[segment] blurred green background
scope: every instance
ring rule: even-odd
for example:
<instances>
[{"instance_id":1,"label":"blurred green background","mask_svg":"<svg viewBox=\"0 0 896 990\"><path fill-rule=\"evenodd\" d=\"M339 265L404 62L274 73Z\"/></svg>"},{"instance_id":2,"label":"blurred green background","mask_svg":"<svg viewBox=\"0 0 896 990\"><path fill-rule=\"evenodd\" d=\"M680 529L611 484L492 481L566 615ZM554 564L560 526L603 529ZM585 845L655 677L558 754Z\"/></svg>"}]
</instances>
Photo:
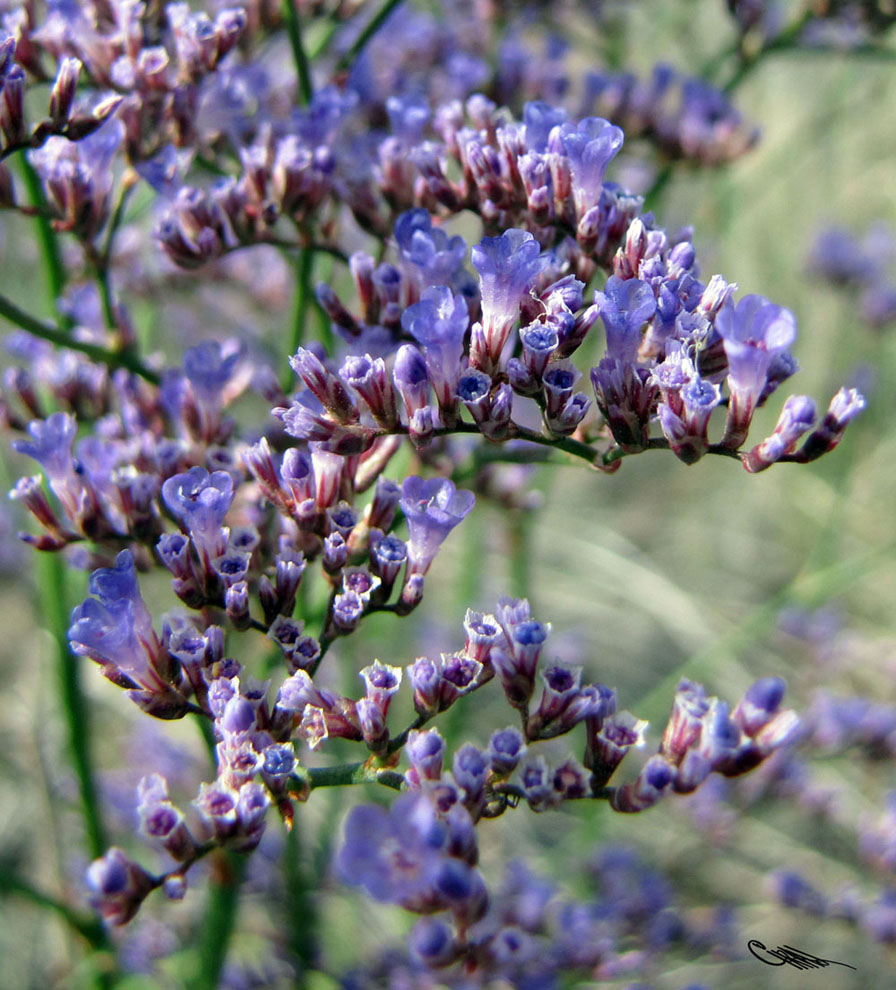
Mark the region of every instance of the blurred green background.
<instances>
[{"instance_id":1,"label":"blurred green background","mask_svg":"<svg viewBox=\"0 0 896 990\"><path fill-rule=\"evenodd\" d=\"M491 610L500 594L527 594L536 617L554 624L546 655L583 663L587 676L616 687L621 706L651 720L650 748L657 744L679 675L692 676L732 701L757 677L780 673L788 679L790 705L803 710L819 687L894 702L896 540L896 327L875 333L859 319L855 297L808 276L805 258L821 226L834 223L860 234L880 218L896 228L896 63L846 54L794 52L769 58L736 89L735 104L763 133L755 150L718 170L677 169L656 207L658 222L670 231L691 223L705 277L716 272L795 311L801 332L794 349L802 370L761 412L752 437L771 431L783 398L793 390L812 395L822 407L841 384L861 383L870 401L836 453L810 466L783 465L750 477L733 460L709 458L690 469L659 451L628 459L613 477L579 467L539 468L529 485L544 494L541 506L524 517L483 501L445 546L430 575L424 604L408 619L374 616L357 636L337 642L328 661L336 686L355 691L357 671L373 659L404 665L420 654L461 647L465 608ZM891 988L896 955L843 922L812 918L774 904L768 886L771 871L794 867L830 891L847 882L869 897L882 886L856 854L855 832L896 784L892 762L821 756L811 765L819 783L836 793L834 815L814 815L785 800L761 802L745 811L714 844L694 824L690 802L673 799L638 817L617 816L600 804L536 816L523 807L479 828L483 868L494 883L509 857L521 855L573 893L581 882L581 865L604 840L632 843L673 878L686 904L703 911L721 902L736 905L745 938L792 945L860 967L812 973L761 969L759 962L674 958L651 978L662 989L697 981L720 988ZM0 846L28 877L59 896L76 899L86 857L58 706L51 642L33 605L39 573L33 553L23 547L0 578L0 686ZM210 772L194 725L148 722L92 669L85 669L114 841L151 863L152 854L134 840L126 801L144 771L178 772L171 789L186 804ZM389 799L352 789L316 794L298 813L298 859L306 874L320 873L319 928L326 973L336 974L397 940L413 919L339 885L328 869L336 819L356 801ZM167 300L134 307L141 334L174 358L181 318L225 336L247 330L272 347L289 318L290 274L271 265L268 280L241 309L230 302L248 296L239 274L254 263L237 255L230 286L198 288L187 278ZM687 72L706 63L734 37L720 3L635 4L614 53L642 75L660 58ZM52 914L18 898L0 900L0 987L10 990L88 985L80 944ZM151 977L134 977L125 987L182 987L194 959L175 934L190 932L202 913L204 886L198 871L183 905L150 898L140 917L142 948L154 944L161 959ZM267 841L253 861L232 957L262 963L282 921L268 903L283 835L272 814ZM3 291L45 313L37 251L26 224L4 218L0 262ZM450 741L484 742L512 716L499 697L483 692L438 722ZM796 608L810 615L824 608L839 617L819 645L779 628L781 612ZM605 44L583 14L573 11L583 67ZM162 611L175 605L162 580L146 594ZM72 604L86 593L86 575L73 573L68 584ZM3 450L7 483L29 467ZM553 750L563 755L573 742L562 738ZM336 985L321 972L311 986ZM312 758L336 760L337 746Z\"/></svg>"}]
</instances>

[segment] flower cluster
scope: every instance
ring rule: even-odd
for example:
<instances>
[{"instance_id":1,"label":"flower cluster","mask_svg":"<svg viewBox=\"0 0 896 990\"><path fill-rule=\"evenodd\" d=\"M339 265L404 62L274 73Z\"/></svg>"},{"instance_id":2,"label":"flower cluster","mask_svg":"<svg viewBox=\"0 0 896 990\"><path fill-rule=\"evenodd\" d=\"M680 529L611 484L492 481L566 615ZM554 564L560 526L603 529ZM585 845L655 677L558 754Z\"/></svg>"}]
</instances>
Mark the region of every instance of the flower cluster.
<instances>
[{"instance_id":1,"label":"flower cluster","mask_svg":"<svg viewBox=\"0 0 896 990\"><path fill-rule=\"evenodd\" d=\"M439 917L423 916L411 930L408 955L386 954L370 967L352 969L344 980L347 987L370 985L368 981L385 977L421 988L464 987L502 978L514 986L552 986L560 977L606 980L647 974L665 952L681 948L691 954L712 953L715 958L732 959L738 955L736 915L727 905L719 906L708 920L691 917L679 906L668 879L649 867L631 847L604 845L597 850L581 871L588 893L574 898L552 879L539 875L517 859L508 865L502 883L491 895L487 915L475 925L475 941L465 955L465 968L445 965L458 955L458 946L448 926ZM407 818L394 826L393 837L418 827ZM376 831L384 819L370 808L370 829ZM345 856L344 868L351 868L354 860ZM367 864L359 865L357 871L366 873ZM374 896L384 888L372 886Z\"/></svg>"},{"instance_id":2,"label":"flower cluster","mask_svg":"<svg viewBox=\"0 0 896 990\"><path fill-rule=\"evenodd\" d=\"M0 33L0 204L38 225L55 322L33 315L0 293L0 314L19 329L7 342L15 364L3 374L0 423L16 436L11 448L41 465L11 490L38 529L22 538L63 565L89 572L87 596L69 613L67 665L88 659L143 712L158 719L199 722L215 763L188 809L171 774L146 773L133 803L140 833L166 863L153 874L92 826L93 858L86 879L90 904L113 926L129 923L154 889L180 900L199 860L256 851L273 808L287 829L302 830L302 805L321 787L368 783L400 792L389 807L360 804L349 812L337 860L343 880L422 917L409 936L415 981L438 973L458 987L494 979L547 987L566 971L606 980L638 971L668 944L727 945L726 917L706 929L680 918L668 890L627 853L602 849L591 870L599 890L591 902L553 902L551 889L519 867L496 895L479 860L479 834L521 804L540 814L574 801L631 815L678 795L711 795L720 782L773 763L801 729L779 676L758 679L733 706L682 678L654 752L637 767L628 752L646 746L648 723L618 706L615 690L551 656L551 631L522 596L500 598L492 612L466 609L463 644L444 652L428 641L398 658L385 640L373 651L358 633L410 614L434 588L443 545L485 499L519 517L535 503L527 489L534 463L564 454L611 473L630 455L665 448L689 466L711 453L737 460L752 474L779 462L808 463L833 450L865 402L855 389L841 389L821 415L808 396L789 396L770 435L747 443L757 413L795 372L793 312L699 267L692 229L668 233L639 196L611 179L625 137L654 147L655 192L676 162L718 166L749 150L757 135L714 84L659 66L647 83L615 69L587 75L575 115L561 105L571 81L560 44L527 58L526 17L500 5L445 3L445 16L349 2L166 4L102 2L11 5ZM199 343L178 317L179 358L161 356L143 326L147 304L175 289L223 288L224 256L240 251L256 260L279 250L297 271L289 341L260 333L232 340L205 322ZM95 813L77 680L67 667L68 713L87 818ZM862 745L892 751L892 721L876 710L850 713ZM892 869L892 810L865 830L868 861ZM863 285L873 265L829 243L820 266ZM443 714L501 710L499 721L470 717L460 739ZM365 656L353 690L343 669L350 654ZM732 5L744 27L758 5ZM837 715L811 723L820 740ZM153 615L157 592L175 607ZM1 163L21 153L18 173Z\"/></svg>"},{"instance_id":3,"label":"flower cluster","mask_svg":"<svg viewBox=\"0 0 896 990\"><path fill-rule=\"evenodd\" d=\"M876 330L881 330L896 322L896 281L892 272L892 263L896 253L896 241L890 228L883 223L872 226L861 239L844 229L834 227L828 228L819 233L810 253L809 266L812 273L835 286L848 291L859 291L858 309L863 321Z\"/></svg>"},{"instance_id":4,"label":"flower cluster","mask_svg":"<svg viewBox=\"0 0 896 990\"><path fill-rule=\"evenodd\" d=\"M586 75L583 115L597 113L622 127L628 139L643 138L655 144L662 154L672 159L684 159L707 165L714 165L729 161L746 153L759 140L759 129L746 123L726 94L700 77L684 77L669 65L658 65L647 80L641 80L632 73L590 72Z\"/></svg>"},{"instance_id":5,"label":"flower cluster","mask_svg":"<svg viewBox=\"0 0 896 990\"><path fill-rule=\"evenodd\" d=\"M839 49L863 45L896 22L896 15L889 4L871 0L822 0L800 4L799 16L791 23L799 30L795 32L800 43L814 47L830 47ZM789 31L791 26L786 19L786 5L777 0L727 0L727 6L744 35L757 32L766 41L773 41Z\"/></svg>"},{"instance_id":6,"label":"flower cluster","mask_svg":"<svg viewBox=\"0 0 896 990\"><path fill-rule=\"evenodd\" d=\"M456 281L460 248L417 210L400 216L395 233L404 267L372 266L372 259L353 258L355 269L370 281L358 290L362 300L370 300L360 318L353 317L326 286L320 300L354 347L384 346L383 327L367 321L381 319L387 302L378 286L389 284L394 308L390 320L417 342L397 347L391 377L383 359L357 352L346 358L339 372L328 371L311 352L301 352L293 365L324 408L317 416L300 402L282 414L290 435L344 452L368 449L379 437L406 434L421 448L436 435L475 430L491 441L520 440L557 447L601 465L612 465L625 455L663 445L689 465L709 452L739 457L748 471L759 472L779 461L807 462L836 447L848 422L865 406L855 389L841 389L818 424L814 401L802 395L788 398L772 435L742 453L754 412L797 368L789 349L797 332L793 313L755 294L733 302L734 287L719 276L702 283L690 240L674 241L640 217L630 222L612 260L612 273L586 306L583 282L569 271L562 247L543 252L534 234L516 227L478 242L470 254L479 278L478 301L428 279L438 271ZM577 125L553 124L550 139L566 146L570 180L580 216L591 216L604 195L603 168L621 139L613 126L593 117ZM574 387L583 373L571 360L599 318L605 327L605 355L589 373L600 418L592 414L593 399ZM709 436L710 415L720 406L726 412L723 432L716 442ZM549 114L549 108L529 106L525 135ZM581 238L571 252L583 258Z\"/></svg>"}]
</instances>

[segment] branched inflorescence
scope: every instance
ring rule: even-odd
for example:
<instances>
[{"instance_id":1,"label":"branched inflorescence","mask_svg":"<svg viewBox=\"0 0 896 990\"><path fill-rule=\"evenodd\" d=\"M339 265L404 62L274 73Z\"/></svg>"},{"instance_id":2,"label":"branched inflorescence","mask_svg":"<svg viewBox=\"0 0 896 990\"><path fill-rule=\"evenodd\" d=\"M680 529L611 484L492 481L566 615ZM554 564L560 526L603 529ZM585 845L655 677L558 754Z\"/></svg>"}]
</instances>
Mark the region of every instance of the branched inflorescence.
<instances>
[{"instance_id":1,"label":"branched inflorescence","mask_svg":"<svg viewBox=\"0 0 896 990\"><path fill-rule=\"evenodd\" d=\"M805 395L787 398L771 435L747 445L754 414L795 371L793 313L718 276L702 278L690 231L669 235L638 196L605 177L625 137L616 121L568 112L540 96L554 94L548 72L517 121L493 99L513 74L509 47L490 81L474 37L429 31L430 50L390 37L409 84L390 93L382 36L362 56L364 29L348 34L334 67L334 83L314 92L296 23L290 28L304 106L283 111L283 86L252 57L283 24L269 4L202 15L185 4L55 4L39 28L26 4L0 42L0 157L28 148L44 201L22 209L75 240L85 282L67 288L56 270L58 326L36 319L0 295L0 313L21 328L11 345L22 365L6 373L2 413L16 451L39 462L44 474L22 477L11 491L41 527L23 538L41 551L64 553L91 573L88 597L72 611L67 639L143 711L159 719L200 718L214 737L215 779L200 786L192 825L158 773L141 780L136 801L141 834L170 857L170 868L153 875L115 846L87 871L92 902L109 922L123 925L157 887L180 899L192 864L218 848L248 853L259 844L271 805L289 827L302 828L296 806L321 787L376 782L402 792L389 809L360 805L349 814L339 865L346 880L426 918L414 931L411 947L431 969L458 963L484 975L520 961L527 943L515 922L496 923L478 861L476 826L524 802L539 813L568 801L601 800L620 813L642 812L673 793L692 793L712 775L738 776L754 768L793 735L799 719L783 705L783 680L758 680L733 707L683 679L657 751L621 784L615 775L628 750L645 745L647 723L617 706L616 691L544 656L551 626L533 618L525 598L501 598L493 614L467 610L463 646L390 663L371 656L356 697L338 694L324 683L331 647L377 612L406 616L420 604L439 548L491 487L469 467L481 451L524 464L557 452L609 472L640 451L668 449L688 465L711 453L738 459L753 474L780 462L809 462L832 450L865 402L855 389L841 389L821 416ZM142 181L161 198L152 239L169 263L191 273L235 251L267 243L300 255L299 311L288 386L242 343L207 340L187 349L179 366L140 357L132 319L115 290L114 239L131 191ZM670 158L716 163L746 151L755 138L719 92L661 69L646 88L623 76L591 77L588 99ZM484 688L504 694L514 725L494 728L487 747L450 745L430 722ZM346 264L357 297L350 301L335 278L316 287L334 347L309 342L305 277L318 254ZM22 101L25 73L45 80L47 59L58 61L48 119L28 129ZM181 607L154 620L137 576L163 570ZM336 738L358 745L359 761L310 769L299 746L324 752ZM429 68L456 63L452 97L437 103L425 84ZM272 414L246 428L231 407L250 390L264 399ZM557 761L543 742L576 730L579 755ZM89 112L73 109L79 73L104 97ZM403 689L416 716L400 730L389 724L390 706ZM482 231L470 248L453 224L462 213ZM12 179L0 171L1 205L15 207ZM261 671L248 658L267 642L275 655ZM403 448L413 473L389 478Z\"/></svg>"}]
</instances>

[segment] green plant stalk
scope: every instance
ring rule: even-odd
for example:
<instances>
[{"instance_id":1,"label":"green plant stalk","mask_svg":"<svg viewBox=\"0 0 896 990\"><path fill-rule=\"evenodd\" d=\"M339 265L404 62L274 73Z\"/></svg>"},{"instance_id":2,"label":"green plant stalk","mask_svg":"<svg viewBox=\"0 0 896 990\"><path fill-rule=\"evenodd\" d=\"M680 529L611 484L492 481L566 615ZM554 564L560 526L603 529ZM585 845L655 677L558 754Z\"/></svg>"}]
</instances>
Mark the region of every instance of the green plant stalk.
<instances>
[{"instance_id":1,"label":"green plant stalk","mask_svg":"<svg viewBox=\"0 0 896 990\"><path fill-rule=\"evenodd\" d=\"M40 554L38 566L39 594L45 624L54 639L58 681L68 733L68 742L78 783L90 854L95 858L102 856L107 844L101 817L91 753L89 715L80 680L80 665L70 651L68 641L68 616L66 602L66 577L63 562L57 554ZM66 276L54 231L47 217L39 215L35 218L37 224L44 268L56 304L64 291ZM22 158L23 173L32 205L40 206L44 200L40 179L28 161ZM28 331L29 325L44 326L3 298L0 313L10 319L13 312L26 320L12 320ZM68 343L68 335L54 327L54 334L63 345Z\"/></svg>"},{"instance_id":2,"label":"green plant stalk","mask_svg":"<svg viewBox=\"0 0 896 990\"><path fill-rule=\"evenodd\" d=\"M116 985L118 976L115 970L114 949L103 923L96 917L78 912L64 902L40 889L7 867L3 865L0 869L0 894L10 897L17 896L44 910L53 912L73 931L86 941L95 954L91 961L95 963L93 985L99 990L111 990Z\"/></svg>"},{"instance_id":3,"label":"green plant stalk","mask_svg":"<svg viewBox=\"0 0 896 990\"><path fill-rule=\"evenodd\" d=\"M758 641L772 627L782 608L794 604L810 608L817 607L856 585L858 581L869 578L875 569L888 561L892 552L892 546L883 546L867 553L858 554L807 574L798 575L777 593L758 606L715 642L692 656L665 677L633 706L635 713L661 727L673 701L678 681L682 678L711 680L722 659L737 656L749 645Z\"/></svg>"},{"instance_id":4,"label":"green plant stalk","mask_svg":"<svg viewBox=\"0 0 896 990\"><path fill-rule=\"evenodd\" d=\"M294 0L283 0L281 6L292 50L298 77L299 91L302 101L306 105L310 103L313 97L313 86L309 61L304 47L301 24L301 19Z\"/></svg>"},{"instance_id":5,"label":"green plant stalk","mask_svg":"<svg viewBox=\"0 0 896 990\"><path fill-rule=\"evenodd\" d=\"M194 990L217 990L238 916L239 896L247 860L247 856L230 852L222 849L217 851L215 866L206 904L201 930L198 934L196 973L189 985Z\"/></svg>"},{"instance_id":6,"label":"green plant stalk","mask_svg":"<svg viewBox=\"0 0 896 990\"><path fill-rule=\"evenodd\" d=\"M317 942L317 914L313 878L308 877L302 863L299 829L294 825L286 834L282 863L287 917L287 936L289 948L300 964L302 972L310 972L314 968Z\"/></svg>"},{"instance_id":7,"label":"green plant stalk","mask_svg":"<svg viewBox=\"0 0 896 990\"><path fill-rule=\"evenodd\" d=\"M402 0L387 0L367 25L352 46L339 60L336 67L337 71L344 71L350 68L369 42L392 12L398 7Z\"/></svg>"},{"instance_id":8,"label":"green plant stalk","mask_svg":"<svg viewBox=\"0 0 896 990\"><path fill-rule=\"evenodd\" d=\"M58 303L65 289L66 275L56 235L46 209L46 203L40 178L25 155L21 157L21 164L23 179L30 203L37 209L34 216L48 288L52 296L53 311L59 314ZM70 329L72 324L69 318L62 317L63 325Z\"/></svg>"},{"instance_id":9,"label":"green plant stalk","mask_svg":"<svg viewBox=\"0 0 896 990\"><path fill-rule=\"evenodd\" d=\"M4 296L0 294L0 315L15 325L35 336L57 345L82 353L99 363L105 364L112 369L123 368L153 384L159 384L160 378L157 373L142 363L137 355L127 350L115 351L93 344L75 339L59 327L37 319Z\"/></svg>"},{"instance_id":10,"label":"green plant stalk","mask_svg":"<svg viewBox=\"0 0 896 990\"><path fill-rule=\"evenodd\" d=\"M288 395L293 389L293 375L289 361L305 338L309 307L312 295L311 282L314 264L314 251L310 248L302 248L299 253L296 266L296 288L289 342L289 346L286 352L286 367L284 371L283 386Z\"/></svg>"},{"instance_id":11,"label":"green plant stalk","mask_svg":"<svg viewBox=\"0 0 896 990\"><path fill-rule=\"evenodd\" d=\"M80 681L81 665L69 649L66 574L61 556L49 553L39 555L37 574L39 600L45 625L54 640L57 675L73 768L77 777L89 852L96 859L106 851L107 843L100 808L91 751L89 711ZM53 295L53 309L59 314L59 301L64 291L67 279L56 235L46 210L46 204L40 179L25 156L21 158L24 181L32 206L36 208L35 221L48 288ZM110 990L117 982L114 947L100 924L99 934L90 940L87 929L82 931L94 947L109 956L111 964L98 966L94 983L101 990ZM25 317L25 330L48 328L5 299L2 316ZM55 342L67 347L73 343L66 331L73 326L71 319L60 314L63 329L52 327ZM18 892L35 900L39 892L19 885ZM45 899L44 906L54 908L51 899ZM11 319L22 327L22 320Z\"/></svg>"},{"instance_id":12,"label":"green plant stalk","mask_svg":"<svg viewBox=\"0 0 896 990\"><path fill-rule=\"evenodd\" d=\"M528 599L532 605L531 588L531 537L530 514L521 508L506 512L506 528L510 551L509 556L510 573L509 581L513 597Z\"/></svg>"},{"instance_id":13,"label":"green plant stalk","mask_svg":"<svg viewBox=\"0 0 896 990\"><path fill-rule=\"evenodd\" d=\"M45 553L40 555L38 566L39 591L43 618L54 640L58 681L68 733L68 743L74 768L78 781L81 804L87 832L89 851L93 858L101 857L108 846L101 816L91 752L91 737L88 708L81 683L80 658L75 657L70 651L67 638L68 618L64 563L58 554Z\"/></svg>"},{"instance_id":14,"label":"green plant stalk","mask_svg":"<svg viewBox=\"0 0 896 990\"><path fill-rule=\"evenodd\" d=\"M109 948L109 940L102 922L96 917L78 912L65 903L35 886L12 870L4 866L0 866L0 893L7 895L17 895L41 908L55 912L70 928L85 939L94 949L101 950Z\"/></svg>"},{"instance_id":15,"label":"green plant stalk","mask_svg":"<svg viewBox=\"0 0 896 990\"><path fill-rule=\"evenodd\" d=\"M378 783L399 791L404 784L404 775L399 772L358 762L323 768L298 768L293 775L301 790L314 789L319 787L336 786L343 786L366 783Z\"/></svg>"},{"instance_id":16,"label":"green plant stalk","mask_svg":"<svg viewBox=\"0 0 896 990\"><path fill-rule=\"evenodd\" d=\"M86 245L86 252L94 269L103 309L104 319L109 330L114 332L117 328L116 309L111 281L110 262L116 234L123 220L128 200L133 189L134 185L125 183L121 187L115 208L109 221L102 247L98 252L91 244Z\"/></svg>"}]
</instances>

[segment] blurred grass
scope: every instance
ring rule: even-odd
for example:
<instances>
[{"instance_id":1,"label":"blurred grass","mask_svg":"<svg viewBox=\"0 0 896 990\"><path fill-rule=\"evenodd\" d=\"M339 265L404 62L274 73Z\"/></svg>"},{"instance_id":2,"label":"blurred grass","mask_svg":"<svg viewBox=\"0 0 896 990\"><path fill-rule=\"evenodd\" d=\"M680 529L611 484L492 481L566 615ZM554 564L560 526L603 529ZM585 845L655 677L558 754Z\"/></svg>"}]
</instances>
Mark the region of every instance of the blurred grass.
<instances>
[{"instance_id":1,"label":"blurred grass","mask_svg":"<svg viewBox=\"0 0 896 990\"><path fill-rule=\"evenodd\" d=\"M833 455L809 467L782 465L754 478L726 459L709 459L690 469L655 451L626 461L612 478L577 467L538 470L545 503L532 520L525 576L509 555L510 534L501 510L483 504L449 541L428 579L429 592L417 614L399 622L389 615L370 619L360 634L333 646L331 676L347 692L357 686L357 671L375 657L404 665L421 653L460 647L465 607L492 609L498 596L528 588L536 616L554 625L547 653L584 663L587 675L617 688L621 706L650 717L656 743L680 672L698 673L709 689L733 700L754 677L782 672L799 709L819 682L892 699L896 451L893 431L896 338L865 329L844 297L806 276L804 257L820 225L833 221L860 233L873 218L896 224L893 193L896 129L892 66L828 54L775 57L746 79L734 97L739 109L763 128L756 150L723 171L677 173L656 212L668 230L692 222L705 275L718 271L739 283L741 293L758 292L795 310L801 327L795 352L803 368L793 385L824 404L839 385L867 369L873 380L868 408ZM495 881L506 857L526 851L544 873L574 885L577 867L598 840L633 841L674 874L696 902L740 904L746 936L802 947L861 966L861 974L827 971L812 986L886 988L896 960L890 952L837 922L811 919L769 904L765 876L773 869L798 866L824 886L849 881L872 889L857 862L838 862L799 812L780 803L739 821L735 847L712 852L675 800L633 820L593 806L538 817L520 809L480 828L485 871ZM0 732L0 845L32 879L61 895L74 898L83 866L84 847L51 674L51 645L33 612L28 563L2 583L0 658L5 710ZM0 987L89 986L81 945L52 917L18 901L0 902ZM645 73L658 55L684 69L704 63L729 36L719 3L635 7L631 49L635 68ZM323 952L333 972L380 950L413 920L379 906L326 878L321 899ZM779 608L792 603L812 609L834 602L856 641L844 644L844 668L819 666L802 645L775 632ZM88 694L103 731L96 755L107 779L133 789L141 772L122 767L122 744L139 718L116 689L85 668ZM250 326L255 314L205 290L165 302L159 344L177 337L171 325L192 304L191 322L234 332ZM855 822L893 782L891 766L861 769L847 758L824 767L825 777L843 793L846 821ZM38 316L47 313L31 241L22 224L4 222L3 277L24 287ZM754 960L722 965L682 959L680 968L655 976L663 989L698 978L726 988L755 987L762 976ZM337 792L316 795L299 813L305 836L300 854L306 867L343 810L363 795ZM513 721L507 706L475 698L447 718L446 736L484 743L492 730ZM263 892L244 909L235 954L260 957L274 922L261 911ZM182 801L206 771L200 742L189 726L163 725L187 752ZM203 884L198 880L183 906L150 901L146 914L190 927L202 912ZM146 987L180 987L181 959L169 960ZM288 293L270 309L259 339L289 322ZM125 810L111 816L117 843L137 849ZM164 762L158 741L142 751L147 770ZM806 977L777 973L779 987L807 987ZM784 396L774 396L762 418L770 429ZM137 310L143 332L157 324L153 309ZM410 718L406 698L392 724ZM274 848L281 828L271 819ZM172 606L158 590L160 610Z\"/></svg>"}]
</instances>

